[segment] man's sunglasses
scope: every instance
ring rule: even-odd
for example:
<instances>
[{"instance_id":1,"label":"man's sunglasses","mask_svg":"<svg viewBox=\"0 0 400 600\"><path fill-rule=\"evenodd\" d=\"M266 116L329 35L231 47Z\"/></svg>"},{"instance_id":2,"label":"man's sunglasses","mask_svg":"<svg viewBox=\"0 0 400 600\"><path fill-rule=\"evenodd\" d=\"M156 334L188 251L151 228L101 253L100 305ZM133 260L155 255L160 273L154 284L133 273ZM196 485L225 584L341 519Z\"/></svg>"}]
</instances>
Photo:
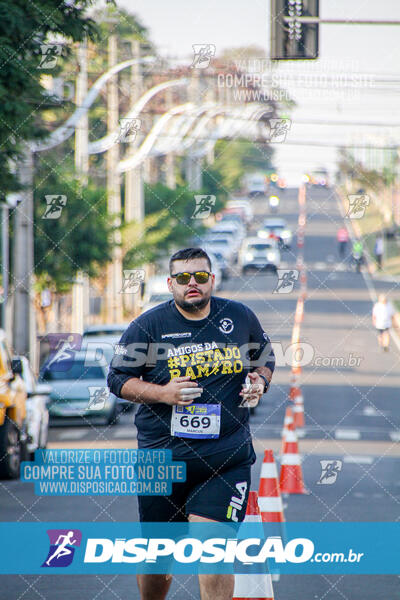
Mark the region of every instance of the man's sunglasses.
<instances>
[{"instance_id":1,"label":"man's sunglasses","mask_svg":"<svg viewBox=\"0 0 400 600\"><path fill-rule=\"evenodd\" d=\"M192 274L197 284L204 284L208 282L211 273L206 271L197 271L195 272L182 272L174 274L171 274L171 277L176 279L177 283L183 285L187 285L190 281Z\"/></svg>"}]
</instances>

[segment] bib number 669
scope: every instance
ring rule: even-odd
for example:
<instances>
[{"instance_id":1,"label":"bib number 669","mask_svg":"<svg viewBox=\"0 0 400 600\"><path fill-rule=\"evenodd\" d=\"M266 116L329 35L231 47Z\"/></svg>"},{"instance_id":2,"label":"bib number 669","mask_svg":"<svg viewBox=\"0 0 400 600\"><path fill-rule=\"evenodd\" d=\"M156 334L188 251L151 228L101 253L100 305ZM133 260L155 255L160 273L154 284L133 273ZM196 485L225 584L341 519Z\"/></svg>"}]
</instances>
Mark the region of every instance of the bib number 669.
<instances>
[{"instance_id":1,"label":"bib number 669","mask_svg":"<svg viewBox=\"0 0 400 600\"><path fill-rule=\"evenodd\" d=\"M180 419L180 425L185 428L190 427L196 429L200 427L206 429L210 426L211 422L210 418L206 416L201 417L195 416L191 417L183 415Z\"/></svg>"}]
</instances>

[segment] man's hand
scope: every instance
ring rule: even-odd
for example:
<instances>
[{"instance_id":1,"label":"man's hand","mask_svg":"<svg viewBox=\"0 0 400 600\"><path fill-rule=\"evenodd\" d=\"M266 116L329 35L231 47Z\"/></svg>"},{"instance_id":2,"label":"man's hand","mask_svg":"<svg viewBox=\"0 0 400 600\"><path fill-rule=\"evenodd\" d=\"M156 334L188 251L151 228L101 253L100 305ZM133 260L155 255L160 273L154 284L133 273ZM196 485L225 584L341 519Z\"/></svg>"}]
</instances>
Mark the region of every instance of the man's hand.
<instances>
[{"instance_id":1,"label":"man's hand","mask_svg":"<svg viewBox=\"0 0 400 600\"><path fill-rule=\"evenodd\" d=\"M254 408L258 405L259 401L263 394L265 384L264 380L260 377L258 373L253 372L248 374L248 378L250 379L250 384L244 384L242 390L239 395L243 398L240 407Z\"/></svg>"},{"instance_id":2,"label":"man's hand","mask_svg":"<svg viewBox=\"0 0 400 600\"><path fill-rule=\"evenodd\" d=\"M160 401L169 405L176 405L187 406L191 404L196 397L200 397L203 390L203 388L199 387L197 383L190 381L190 376L183 377L177 377L173 379L167 384L162 387L162 392L160 396Z\"/></svg>"}]
</instances>

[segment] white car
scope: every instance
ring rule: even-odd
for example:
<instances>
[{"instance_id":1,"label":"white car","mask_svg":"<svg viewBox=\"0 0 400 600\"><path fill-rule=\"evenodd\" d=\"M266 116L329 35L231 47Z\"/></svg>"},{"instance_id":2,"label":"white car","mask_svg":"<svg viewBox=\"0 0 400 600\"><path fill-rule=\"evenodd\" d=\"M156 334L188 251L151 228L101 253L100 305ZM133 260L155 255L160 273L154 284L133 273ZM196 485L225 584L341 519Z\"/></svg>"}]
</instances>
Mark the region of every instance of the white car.
<instances>
[{"instance_id":1,"label":"white car","mask_svg":"<svg viewBox=\"0 0 400 600\"><path fill-rule=\"evenodd\" d=\"M218 290L222 284L222 280L228 279L230 275L230 267L228 262L224 255L218 247L205 245L201 247L206 251L209 256L211 260L212 265L212 269L216 276L216 290ZM217 288L217 274L216 269L220 272L221 283Z\"/></svg>"},{"instance_id":2,"label":"white car","mask_svg":"<svg viewBox=\"0 0 400 600\"><path fill-rule=\"evenodd\" d=\"M251 205L249 201L245 199L236 200L231 200L227 202L225 209L228 211L237 209L244 213L245 217L246 223L250 223L253 219L253 210Z\"/></svg>"},{"instance_id":3,"label":"white car","mask_svg":"<svg viewBox=\"0 0 400 600\"><path fill-rule=\"evenodd\" d=\"M245 178L245 185L247 192L250 197L255 196L264 196L267 189L267 185L265 176L261 173L250 173Z\"/></svg>"},{"instance_id":4,"label":"white car","mask_svg":"<svg viewBox=\"0 0 400 600\"><path fill-rule=\"evenodd\" d=\"M231 237L220 236L210 233L203 236L201 243L201 247L207 246L208 248L212 248L213 250L222 254L229 264L233 264L236 260L237 250L233 244Z\"/></svg>"},{"instance_id":5,"label":"white car","mask_svg":"<svg viewBox=\"0 0 400 600\"><path fill-rule=\"evenodd\" d=\"M264 221L263 226L257 233L258 237L265 239L272 237L278 238L278 244L280 248L286 249L290 249L292 243L293 235L291 231L288 227L284 219L273 218L269 218Z\"/></svg>"},{"instance_id":6,"label":"white car","mask_svg":"<svg viewBox=\"0 0 400 600\"><path fill-rule=\"evenodd\" d=\"M172 295L168 288L167 284L168 272L163 274L152 277L145 283L145 289L142 306L142 313L162 303L172 299Z\"/></svg>"},{"instance_id":7,"label":"white car","mask_svg":"<svg viewBox=\"0 0 400 600\"><path fill-rule=\"evenodd\" d=\"M218 222L215 226L211 228L210 233L216 233L223 236L231 236L233 241L234 242L239 241L241 246L241 244L246 235L244 226L242 224L231 222Z\"/></svg>"},{"instance_id":8,"label":"white car","mask_svg":"<svg viewBox=\"0 0 400 600\"><path fill-rule=\"evenodd\" d=\"M29 361L26 357L21 356L22 371L21 376L25 384L27 393L26 408L26 418L28 439L27 450L29 454L30 460L34 460L34 452L38 449L45 449L47 445L48 435L49 414L47 406L50 396L51 390L51 386L43 383L38 383L36 378L31 368Z\"/></svg>"},{"instance_id":9,"label":"white car","mask_svg":"<svg viewBox=\"0 0 400 600\"><path fill-rule=\"evenodd\" d=\"M220 261L218 259L212 251L212 249L206 250L211 262L212 273L213 272L215 276L215 288L214 286L215 291L216 291L220 290L222 283L223 276L222 275L222 270L220 265Z\"/></svg>"},{"instance_id":10,"label":"white car","mask_svg":"<svg viewBox=\"0 0 400 600\"><path fill-rule=\"evenodd\" d=\"M258 237L253 237L251 238L247 238L244 242L239 255L239 266L243 274L251 270L264 270L276 273L278 267L280 263L280 253L276 241L271 239L267 240L263 240Z\"/></svg>"}]
</instances>

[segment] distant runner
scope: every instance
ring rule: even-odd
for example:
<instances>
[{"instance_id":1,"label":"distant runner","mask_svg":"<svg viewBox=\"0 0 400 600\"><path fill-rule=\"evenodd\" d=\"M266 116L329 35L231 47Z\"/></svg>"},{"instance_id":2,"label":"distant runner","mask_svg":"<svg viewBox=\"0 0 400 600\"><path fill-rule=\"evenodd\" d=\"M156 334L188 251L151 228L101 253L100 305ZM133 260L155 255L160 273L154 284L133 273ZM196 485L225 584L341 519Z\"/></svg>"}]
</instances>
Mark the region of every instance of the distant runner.
<instances>
[{"instance_id":1,"label":"distant runner","mask_svg":"<svg viewBox=\"0 0 400 600\"><path fill-rule=\"evenodd\" d=\"M145 312L130 324L117 346L108 377L109 388L117 396L140 404L135 421L138 431L138 448L168 448L172 450L174 460L186 460L187 482L174 483L171 496L138 496L140 518L142 522L216 521L240 522L244 519L250 486L251 467L256 459L249 428L249 408L256 405L269 386L275 364L275 360L270 341L253 312L241 302L212 296L215 278L208 255L200 248L187 248L174 254L170 260L170 275L166 281L174 298ZM228 574L199 575L201 599L232 600L235 576ZM164 600L172 583L170 575L142 574L137 577L142 600ZM144 359L138 361L141 352ZM246 376L250 383L245 385Z\"/></svg>"},{"instance_id":2,"label":"distant runner","mask_svg":"<svg viewBox=\"0 0 400 600\"><path fill-rule=\"evenodd\" d=\"M382 261L384 250L384 240L382 234L378 234L376 237L375 241L374 250L375 259L379 270L383 269L382 268Z\"/></svg>"},{"instance_id":3,"label":"distant runner","mask_svg":"<svg viewBox=\"0 0 400 600\"><path fill-rule=\"evenodd\" d=\"M343 259L345 255L349 239L349 235L347 230L345 227L341 227L337 232L338 250L340 259Z\"/></svg>"},{"instance_id":4,"label":"distant runner","mask_svg":"<svg viewBox=\"0 0 400 600\"><path fill-rule=\"evenodd\" d=\"M389 331L392 324L395 313L394 309L391 303L389 302L384 294L380 294L378 298L378 302L376 302L373 308L372 317L373 323L378 333L378 340L379 346L383 348L384 351L388 351L390 338Z\"/></svg>"},{"instance_id":5,"label":"distant runner","mask_svg":"<svg viewBox=\"0 0 400 600\"><path fill-rule=\"evenodd\" d=\"M353 244L352 249L352 258L354 263L356 267L356 271L359 272L361 271L361 266L362 266L364 262L363 245L362 241L358 239L356 239Z\"/></svg>"}]
</instances>

